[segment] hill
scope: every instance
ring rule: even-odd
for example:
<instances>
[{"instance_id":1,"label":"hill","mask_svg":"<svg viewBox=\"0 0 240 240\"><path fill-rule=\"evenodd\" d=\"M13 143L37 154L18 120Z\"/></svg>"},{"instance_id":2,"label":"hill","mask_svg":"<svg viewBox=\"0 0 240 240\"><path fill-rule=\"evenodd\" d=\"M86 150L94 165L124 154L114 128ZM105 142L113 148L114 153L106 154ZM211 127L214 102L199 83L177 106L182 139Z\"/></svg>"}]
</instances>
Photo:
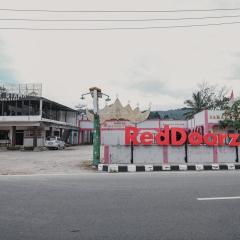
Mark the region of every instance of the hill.
<instances>
[{"instance_id":1,"label":"hill","mask_svg":"<svg viewBox=\"0 0 240 240\"><path fill-rule=\"evenodd\" d=\"M180 120L184 120L186 119L184 115L187 111L187 109L185 108L182 108L178 109L174 109L163 111L152 111L149 116L149 119L167 119Z\"/></svg>"}]
</instances>

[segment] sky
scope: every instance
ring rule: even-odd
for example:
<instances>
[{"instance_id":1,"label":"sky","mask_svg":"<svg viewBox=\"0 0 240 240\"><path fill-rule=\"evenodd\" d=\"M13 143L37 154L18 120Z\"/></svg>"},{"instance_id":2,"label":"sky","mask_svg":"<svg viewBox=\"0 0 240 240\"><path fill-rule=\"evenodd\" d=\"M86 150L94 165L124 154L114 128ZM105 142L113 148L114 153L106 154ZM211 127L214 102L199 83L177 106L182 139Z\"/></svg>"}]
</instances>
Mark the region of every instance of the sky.
<instances>
[{"instance_id":1,"label":"sky","mask_svg":"<svg viewBox=\"0 0 240 240\"><path fill-rule=\"evenodd\" d=\"M187 28L100 31L38 31L0 30L0 83L43 83L43 96L71 107L81 104L86 104L91 108L91 100L90 96L85 101L80 100L81 94L87 92L90 87L95 86L99 87L114 100L117 95L124 105L129 102L134 107L138 104L143 111L151 104L153 110L165 110L184 106L184 100L189 99L199 83L205 81L213 85L226 86L230 91L234 90L235 95L240 95L240 24L230 25ZM240 0L181 0L155 0L147 0L143 1L135 0L90 0L86 1L78 0L40 0L0 0L0 8L32 9L71 10L165 10L188 9L240 8ZM138 13L55 13L29 12L16 12L0 11L0 18L68 19L135 19L158 18L198 17L207 16L240 15L240 10L232 12ZM0 21L0 27L76 28L129 27L178 25L240 21L240 17L236 18L181 21L149 22L56 22L20 22ZM100 106L104 105L103 99Z\"/></svg>"}]
</instances>

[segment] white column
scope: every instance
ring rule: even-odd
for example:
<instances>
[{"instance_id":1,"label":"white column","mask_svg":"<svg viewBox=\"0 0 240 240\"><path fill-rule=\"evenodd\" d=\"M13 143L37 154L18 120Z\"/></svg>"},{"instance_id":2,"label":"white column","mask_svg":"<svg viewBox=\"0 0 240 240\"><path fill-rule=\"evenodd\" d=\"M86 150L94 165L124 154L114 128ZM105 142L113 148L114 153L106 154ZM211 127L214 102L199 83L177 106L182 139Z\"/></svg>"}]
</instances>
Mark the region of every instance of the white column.
<instances>
[{"instance_id":1,"label":"white column","mask_svg":"<svg viewBox=\"0 0 240 240\"><path fill-rule=\"evenodd\" d=\"M42 112L43 104L43 100L41 98L40 103L40 116L42 119Z\"/></svg>"}]
</instances>

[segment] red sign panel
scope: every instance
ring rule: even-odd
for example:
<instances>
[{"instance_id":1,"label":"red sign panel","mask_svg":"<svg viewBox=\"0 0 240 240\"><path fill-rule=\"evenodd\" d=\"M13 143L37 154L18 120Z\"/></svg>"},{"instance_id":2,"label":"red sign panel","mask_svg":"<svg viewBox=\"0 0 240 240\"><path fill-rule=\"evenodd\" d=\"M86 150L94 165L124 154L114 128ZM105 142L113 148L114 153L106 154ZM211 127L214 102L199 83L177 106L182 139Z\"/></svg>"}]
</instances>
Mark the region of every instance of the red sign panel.
<instances>
[{"instance_id":1,"label":"red sign panel","mask_svg":"<svg viewBox=\"0 0 240 240\"><path fill-rule=\"evenodd\" d=\"M240 134L227 134L219 133L221 134L208 133L203 135L198 132L192 132L188 134L185 129L181 128L170 128L166 126L163 130L159 129L159 131L155 134L149 131L140 132L139 128L133 127L125 127L125 144L130 146L131 142L135 145L151 145L155 144L165 146L171 145L176 146L181 146L187 142L192 145L197 146L202 145L200 144L205 144L209 146L224 146L226 143L226 139L230 139L228 146L234 147L236 146L240 146L240 142L238 142L238 137L239 139Z\"/></svg>"}]
</instances>

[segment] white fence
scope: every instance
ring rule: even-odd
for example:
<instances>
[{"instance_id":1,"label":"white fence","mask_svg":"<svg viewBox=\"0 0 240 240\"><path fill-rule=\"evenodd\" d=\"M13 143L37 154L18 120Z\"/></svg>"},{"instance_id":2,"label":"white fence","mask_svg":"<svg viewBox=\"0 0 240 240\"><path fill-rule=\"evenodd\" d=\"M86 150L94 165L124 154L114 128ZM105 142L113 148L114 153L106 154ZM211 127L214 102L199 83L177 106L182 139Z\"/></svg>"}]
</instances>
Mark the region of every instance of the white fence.
<instances>
[{"instance_id":1,"label":"white fence","mask_svg":"<svg viewBox=\"0 0 240 240\"><path fill-rule=\"evenodd\" d=\"M236 148L227 146L214 148L206 146L194 146L188 145L187 149L185 149L185 146L170 146L166 147L160 146L134 146L133 155L133 160L134 164L176 164L197 163L201 164L210 163L232 163L236 162L237 155ZM110 145L108 155L109 163L113 163L124 164L131 163L131 147L122 145ZM238 147L238 154L240 157L240 151Z\"/></svg>"}]
</instances>

